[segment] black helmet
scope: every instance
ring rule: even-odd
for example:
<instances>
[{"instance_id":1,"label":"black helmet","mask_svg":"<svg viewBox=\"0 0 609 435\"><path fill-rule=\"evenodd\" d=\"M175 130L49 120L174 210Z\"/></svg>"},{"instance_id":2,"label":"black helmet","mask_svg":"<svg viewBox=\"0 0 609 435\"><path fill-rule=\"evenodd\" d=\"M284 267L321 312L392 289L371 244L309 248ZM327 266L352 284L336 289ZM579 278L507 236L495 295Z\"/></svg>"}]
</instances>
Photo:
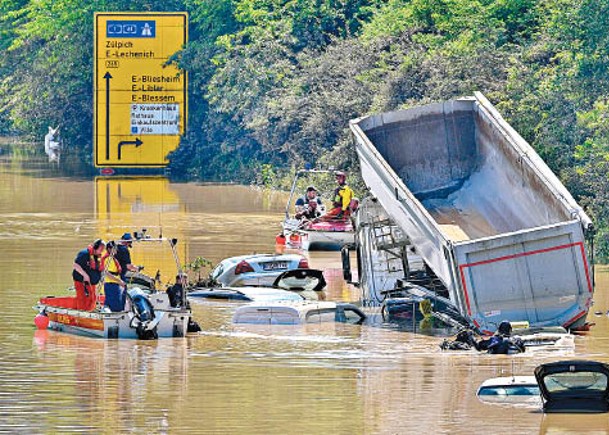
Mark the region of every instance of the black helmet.
<instances>
[{"instance_id":1,"label":"black helmet","mask_svg":"<svg viewBox=\"0 0 609 435\"><path fill-rule=\"evenodd\" d=\"M510 336L512 332L512 327L510 322L506 320L505 320L500 323L496 332L500 335L506 336Z\"/></svg>"}]
</instances>

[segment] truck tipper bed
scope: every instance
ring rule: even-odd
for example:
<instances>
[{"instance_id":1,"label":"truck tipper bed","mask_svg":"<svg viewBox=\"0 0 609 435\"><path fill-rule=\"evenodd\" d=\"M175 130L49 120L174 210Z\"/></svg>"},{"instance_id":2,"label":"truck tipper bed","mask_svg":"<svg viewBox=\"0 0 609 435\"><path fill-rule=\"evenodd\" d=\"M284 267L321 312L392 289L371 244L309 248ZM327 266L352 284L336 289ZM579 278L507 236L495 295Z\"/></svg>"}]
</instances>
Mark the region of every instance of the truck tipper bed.
<instances>
[{"instance_id":1,"label":"truck tipper bed","mask_svg":"<svg viewBox=\"0 0 609 435\"><path fill-rule=\"evenodd\" d=\"M533 326L557 325L575 327L583 324L592 301L593 279L587 251L587 235L593 231L593 223L564 186L533 149L502 117L482 94L476 92L474 96L351 120L350 127L354 134L363 180L390 217L406 235L426 264L444 284L453 303L481 329L493 332L502 320L527 321Z\"/></svg>"}]
</instances>

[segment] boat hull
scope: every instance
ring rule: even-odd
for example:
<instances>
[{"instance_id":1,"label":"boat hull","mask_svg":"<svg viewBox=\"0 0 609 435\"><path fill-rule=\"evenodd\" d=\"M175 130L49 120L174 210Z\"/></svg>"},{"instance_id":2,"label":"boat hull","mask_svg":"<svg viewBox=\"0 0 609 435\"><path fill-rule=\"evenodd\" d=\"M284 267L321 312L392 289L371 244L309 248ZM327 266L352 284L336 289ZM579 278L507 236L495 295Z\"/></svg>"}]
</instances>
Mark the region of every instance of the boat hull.
<instances>
[{"instance_id":1,"label":"boat hull","mask_svg":"<svg viewBox=\"0 0 609 435\"><path fill-rule=\"evenodd\" d=\"M354 242L354 236L353 232L338 232L318 231L314 231L303 231L301 234L301 248L305 250L339 250L346 244Z\"/></svg>"},{"instance_id":2,"label":"boat hull","mask_svg":"<svg viewBox=\"0 0 609 435\"><path fill-rule=\"evenodd\" d=\"M111 339L125 338L134 339L140 338L137 329L137 320L133 311L113 312L77 310L71 307L53 305L53 298L44 298L33 308L39 312L44 312L49 318L48 329L84 336ZM185 337L191 315L190 310L170 307L165 292L150 298L154 308L155 318L159 322L155 325L158 338L177 337Z\"/></svg>"},{"instance_id":3,"label":"boat hull","mask_svg":"<svg viewBox=\"0 0 609 435\"><path fill-rule=\"evenodd\" d=\"M299 227L300 221L287 220L284 223L284 233L286 237L287 244L291 247L306 250L339 250L346 244L354 243L354 233L352 224L349 222L323 222L313 223L304 227Z\"/></svg>"}]
</instances>

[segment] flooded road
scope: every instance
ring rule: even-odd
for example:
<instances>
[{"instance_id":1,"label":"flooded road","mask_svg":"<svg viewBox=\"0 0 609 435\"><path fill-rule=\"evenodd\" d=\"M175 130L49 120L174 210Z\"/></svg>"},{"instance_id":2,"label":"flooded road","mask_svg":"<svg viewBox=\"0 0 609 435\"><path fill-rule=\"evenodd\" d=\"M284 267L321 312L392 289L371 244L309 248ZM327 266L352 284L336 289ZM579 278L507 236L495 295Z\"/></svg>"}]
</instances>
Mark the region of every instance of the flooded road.
<instances>
[{"instance_id":1,"label":"flooded road","mask_svg":"<svg viewBox=\"0 0 609 435\"><path fill-rule=\"evenodd\" d=\"M299 326L232 326L231 317L238 304L193 300L193 312L203 331L187 338L152 341L90 339L49 331L35 331L32 306L41 295L66 294L75 253L97 237L118 238L124 231L147 228L150 234L177 237L183 263L200 256L215 262L232 255L274 251L274 239L282 219L286 195L244 186L173 184L162 178L76 180L44 177L34 170L26 174L18 165L3 161L0 165L0 327L0 432L56 433L72 431L101 433L263 433L400 434L405 433L609 433L608 415L543 415L536 404L509 407L482 403L475 396L477 388L486 378L511 374L530 375L539 363L576 358L609 362L609 269L597 267L595 304L588 318L597 324L587 336L577 337L575 352L536 351L514 356L442 352L439 348L440 338L413 334L377 325L324 324ZM309 252L309 265L326 270L329 300L357 301L358 290L342 282L339 253Z\"/></svg>"}]
</instances>

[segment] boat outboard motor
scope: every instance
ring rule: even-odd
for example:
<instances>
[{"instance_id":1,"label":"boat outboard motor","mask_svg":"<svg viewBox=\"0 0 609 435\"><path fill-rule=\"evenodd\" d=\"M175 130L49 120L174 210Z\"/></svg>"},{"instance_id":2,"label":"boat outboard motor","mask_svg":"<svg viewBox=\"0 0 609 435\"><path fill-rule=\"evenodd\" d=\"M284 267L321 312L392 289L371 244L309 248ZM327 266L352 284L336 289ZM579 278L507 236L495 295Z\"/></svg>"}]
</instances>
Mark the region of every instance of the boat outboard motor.
<instances>
[{"instance_id":1,"label":"boat outboard motor","mask_svg":"<svg viewBox=\"0 0 609 435\"><path fill-rule=\"evenodd\" d=\"M156 319L156 315L153 306L145 292L138 288L135 288L128 291L131 302L133 314L133 317L130 323L131 327L136 329L138 338L145 340L158 338L157 328L156 327L160 319Z\"/></svg>"}]
</instances>

